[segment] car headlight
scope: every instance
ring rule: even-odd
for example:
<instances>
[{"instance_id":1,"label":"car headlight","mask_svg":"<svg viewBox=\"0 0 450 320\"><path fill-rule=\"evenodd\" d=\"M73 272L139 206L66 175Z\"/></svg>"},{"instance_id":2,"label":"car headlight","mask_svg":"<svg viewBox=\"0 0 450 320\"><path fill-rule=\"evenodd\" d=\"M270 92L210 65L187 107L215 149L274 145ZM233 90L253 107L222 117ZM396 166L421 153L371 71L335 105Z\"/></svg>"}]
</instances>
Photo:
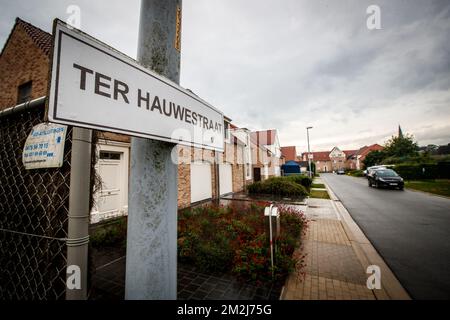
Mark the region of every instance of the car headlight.
<instances>
[{"instance_id":1,"label":"car headlight","mask_svg":"<svg viewBox=\"0 0 450 320\"><path fill-rule=\"evenodd\" d=\"M385 182L385 180L383 178L379 178L379 180Z\"/></svg>"}]
</instances>

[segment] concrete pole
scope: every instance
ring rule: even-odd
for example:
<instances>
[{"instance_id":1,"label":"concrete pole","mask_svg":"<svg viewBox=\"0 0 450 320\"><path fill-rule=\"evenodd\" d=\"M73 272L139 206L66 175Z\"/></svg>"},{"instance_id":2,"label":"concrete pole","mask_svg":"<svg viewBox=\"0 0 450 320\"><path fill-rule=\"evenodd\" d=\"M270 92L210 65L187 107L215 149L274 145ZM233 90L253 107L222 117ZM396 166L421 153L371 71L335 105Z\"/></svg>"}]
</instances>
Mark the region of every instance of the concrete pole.
<instances>
[{"instance_id":1,"label":"concrete pole","mask_svg":"<svg viewBox=\"0 0 450 320\"><path fill-rule=\"evenodd\" d=\"M72 144L71 163L70 184L69 205L68 228L67 253L67 266L78 266L80 273L80 279L81 289L66 287L66 300L87 300L87 294L88 252L90 212L89 208L90 190L91 150L92 130L74 127L72 134Z\"/></svg>"},{"instance_id":2,"label":"concrete pole","mask_svg":"<svg viewBox=\"0 0 450 320\"><path fill-rule=\"evenodd\" d=\"M177 164L172 161L171 151L175 144L139 138L131 138L131 166L129 196L125 299L177 299L177 200L178 196L177 183L178 174L177 169ZM142 0L139 31L138 60L144 66L157 72L175 82L179 84L180 68L180 51L178 39L181 35L181 0Z\"/></svg>"}]
</instances>

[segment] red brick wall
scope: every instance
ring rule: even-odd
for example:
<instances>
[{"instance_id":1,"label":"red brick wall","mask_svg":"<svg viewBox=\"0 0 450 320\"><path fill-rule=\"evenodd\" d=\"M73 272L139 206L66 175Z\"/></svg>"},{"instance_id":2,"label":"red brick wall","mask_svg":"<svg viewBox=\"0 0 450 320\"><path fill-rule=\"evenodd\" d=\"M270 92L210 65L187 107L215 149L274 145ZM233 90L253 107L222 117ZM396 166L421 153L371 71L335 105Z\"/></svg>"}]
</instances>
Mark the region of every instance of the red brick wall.
<instances>
[{"instance_id":1,"label":"red brick wall","mask_svg":"<svg viewBox=\"0 0 450 320\"><path fill-rule=\"evenodd\" d=\"M216 186L216 174L217 166L214 165L215 159L215 155L214 151L206 150L203 149L180 146L178 148L178 155L180 163L178 167L178 205L181 209L189 206L191 197L190 190L190 162L195 161L203 161L211 163L211 173L212 197L217 199L218 193ZM233 192L244 191L244 166L242 163L243 151L241 146L236 147L236 145L226 144L224 153L219 153L219 161L222 161L232 163L232 176Z\"/></svg>"},{"instance_id":2,"label":"red brick wall","mask_svg":"<svg viewBox=\"0 0 450 320\"><path fill-rule=\"evenodd\" d=\"M232 169L232 173L233 177L232 176L233 184L233 192L240 192L244 190L244 186L245 182L244 177L244 165L242 164L235 164Z\"/></svg>"},{"instance_id":3,"label":"red brick wall","mask_svg":"<svg viewBox=\"0 0 450 320\"><path fill-rule=\"evenodd\" d=\"M15 106L17 102L18 86L31 80L32 82L32 100L47 95L48 74L49 66L49 58L40 48L36 47L34 43L19 24L13 32L0 57L0 110L10 107Z\"/></svg>"}]
</instances>

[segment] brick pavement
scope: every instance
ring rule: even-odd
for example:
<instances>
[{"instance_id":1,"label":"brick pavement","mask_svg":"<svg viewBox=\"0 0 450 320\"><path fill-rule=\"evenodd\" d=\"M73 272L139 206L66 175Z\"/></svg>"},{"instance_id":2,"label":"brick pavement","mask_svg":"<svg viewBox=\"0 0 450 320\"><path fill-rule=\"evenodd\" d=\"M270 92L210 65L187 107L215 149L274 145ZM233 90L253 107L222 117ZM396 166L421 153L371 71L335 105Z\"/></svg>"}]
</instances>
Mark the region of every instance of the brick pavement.
<instances>
[{"instance_id":1,"label":"brick pavement","mask_svg":"<svg viewBox=\"0 0 450 320\"><path fill-rule=\"evenodd\" d=\"M367 275L355 252L331 200L319 199L309 199L305 214L310 220L309 227L302 240L302 246L299 250L298 255L305 255L305 267L300 271L304 273L297 272L290 275L285 286L282 299L287 300L354 300L358 299L369 300L375 300L374 292L366 287Z\"/></svg>"}]
</instances>

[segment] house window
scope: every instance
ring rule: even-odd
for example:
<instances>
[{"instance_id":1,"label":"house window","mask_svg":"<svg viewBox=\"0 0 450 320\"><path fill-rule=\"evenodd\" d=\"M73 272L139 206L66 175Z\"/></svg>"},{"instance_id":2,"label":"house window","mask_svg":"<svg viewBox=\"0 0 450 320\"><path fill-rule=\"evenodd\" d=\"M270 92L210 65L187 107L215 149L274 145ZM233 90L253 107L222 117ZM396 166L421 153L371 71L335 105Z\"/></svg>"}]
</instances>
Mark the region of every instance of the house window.
<instances>
[{"instance_id":1,"label":"house window","mask_svg":"<svg viewBox=\"0 0 450 320\"><path fill-rule=\"evenodd\" d=\"M23 84L18 87L18 95L17 104L25 103L26 102L30 100L31 100L32 85L32 81L30 81Z\"/></svg>"},{"instance_id":2,"label":"house window","mask_svg":"<svg viewBox=\"0 0 450 320\"><path fill-rule=\"evenodd\" d=\"M101 151L100 154L100 159L105 160L120 160L120 153L112 152Z\"/></svg>"}]
</instances>

